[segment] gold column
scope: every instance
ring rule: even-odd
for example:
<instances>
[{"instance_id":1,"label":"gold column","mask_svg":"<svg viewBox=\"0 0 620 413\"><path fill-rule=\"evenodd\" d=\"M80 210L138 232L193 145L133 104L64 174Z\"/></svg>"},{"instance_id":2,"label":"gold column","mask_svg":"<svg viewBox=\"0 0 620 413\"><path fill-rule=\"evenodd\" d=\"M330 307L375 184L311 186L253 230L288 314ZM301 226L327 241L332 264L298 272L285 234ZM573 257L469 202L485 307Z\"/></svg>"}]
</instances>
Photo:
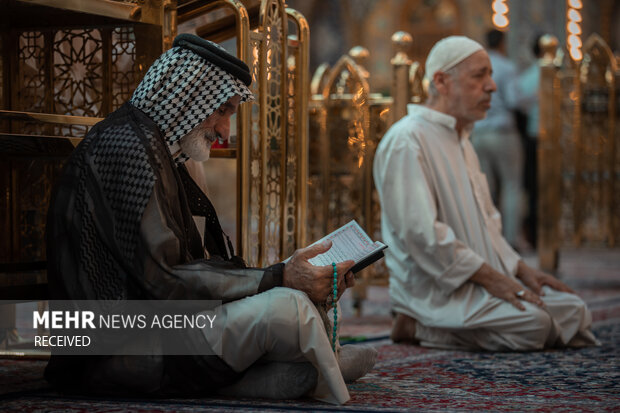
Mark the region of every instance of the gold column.
<instances>
[{"instance_id":1,"label":"gold column","mask_svg":"<svg viewBox=\"0 0 620 413\"><path fill-rule=\"evenodd\" d=\"M411 98L411 103L423 103L427 100L428 80L424 79L424 69L420 63L416 61L412 63L410 67L409 74L409 84L411 92L412 97Z\"/></svg>"},{"instance_id":2,"label":"gold column","mask_svg":"<svg viewBox=\"0 0 620 413\"><path fill-rule=\"evenodd\" d=\"M541 190L538 197L538 251L540 266L543 270L554 271L557 267L559 244L559 222L561 214L561 155L559 151L559 136L560 132L558 123L560 119L560 86L557 74L558 70L553 61L558 42L556 37L547 35L541 42L545 53L541 63L539 95L540 111L538 153L538 186Z\"/></svg>"},{"instance_id":3,"label":"gold column","mask_svg":"<svg viewBox=\"0 0 620 413\"><path fill-rule=\"evenodd\" d=\"M580 101L577 109L580 113L575 126L579 135L579 146L577 151L579 162L579 192L575 199L575 214L579 219L575 228L577 244L588 243L614 245L616 236L613 231L614 199L613 189L616 172L615 167L615 81L613 74L617 71L615 58L605 41L598 34L592 34L583 46L584 57L579 68Z\"/></svg>"},{"instance_id":4,"label":"gold column","mask_svg":"<svg viewBox=\"0 0 620 413\"><path fill-rule=\"evenodd\" d=\"M392 92L393 104L391 112L392 114L390 124L394 123L407 114L407 105L411 100L411 89L409 83L409 72L412 62L407 55L407 51L411 46L413 40L411 34L401 31L393 34L391 38L396 53L390 62L392 66L393 79L392 80Z\"/></svg>"},{"instance_id":5,"label":"gold column","mask_svg":"<svg viewBox=\"0 0 620 413\"><path fill-rule=\"evenodd\" d=\"M306 219L307 215L308 193L309 162L308 155L309 111L308 107L310 96L309 73L309 52L310 32L308 22L302 14L295 10L288 8L286 10L289 20L293 21L297 30L297 45L295 63L296 78L295 87L295 101L296 105L295 120L297 128L297 146L296 150L297 164L297 177L296 200L297 204L296 225L296 248L305 247L308 242Z\"/></svg>"},{"instance_id":6,"label":"gold column","mask_svg":"<svg viewBox=\"0 0 620 413\"><path fill-rule=\"evenodd\" d=\"M162 29L163 50L167 50L172 47L173 41L177 34L177 4L176 0L164 0L163 6Z\"/></svg>"},{"instance_id":7,"label":"gold column","mask_svg":"<svg viewBox=\"0 0 620 413\"><path fill-rule=\"evenodd\" d=\"M612 125L613 129L612 142L613 142L612 149L613 153L612 166L611 170L615 172L612 175L610 184L613 197L610 206L610 216L612 217L611 230L613 238L610 246L615 247L620 233L620 125L617 123L620 116L620 109L618 105L620 81L620 60L617 56L616 65L616 70L614 74L615 87L614 88L614 98L611 102L610 112L612 115Z\"/></svg>"}]
</instances>

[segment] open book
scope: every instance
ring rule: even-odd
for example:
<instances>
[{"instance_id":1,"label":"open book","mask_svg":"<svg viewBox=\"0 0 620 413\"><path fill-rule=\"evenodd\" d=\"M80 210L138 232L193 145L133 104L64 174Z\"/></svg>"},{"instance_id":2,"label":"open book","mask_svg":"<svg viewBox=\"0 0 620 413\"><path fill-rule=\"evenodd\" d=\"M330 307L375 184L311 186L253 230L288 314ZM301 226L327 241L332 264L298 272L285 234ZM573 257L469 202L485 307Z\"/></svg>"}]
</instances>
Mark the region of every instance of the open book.
<instances>
[{"instance_id":1,"label":"open book","mask_svg":"<svg viewBox=\"0 0 620 413\"><path fill-rule=\"evenodd\" d=\"M312 244L313 245L320 243L328 239L332 241L332 247L326 252L310 259L309 262L316 266L320 266L329 265L333 262L337 263L348 260L352 260L356 263L350 270L355 273L358 272L384 256L383 250L387 248L385 244L371 239L355 220L353 220Z\"/></svg>"}]
</instances>

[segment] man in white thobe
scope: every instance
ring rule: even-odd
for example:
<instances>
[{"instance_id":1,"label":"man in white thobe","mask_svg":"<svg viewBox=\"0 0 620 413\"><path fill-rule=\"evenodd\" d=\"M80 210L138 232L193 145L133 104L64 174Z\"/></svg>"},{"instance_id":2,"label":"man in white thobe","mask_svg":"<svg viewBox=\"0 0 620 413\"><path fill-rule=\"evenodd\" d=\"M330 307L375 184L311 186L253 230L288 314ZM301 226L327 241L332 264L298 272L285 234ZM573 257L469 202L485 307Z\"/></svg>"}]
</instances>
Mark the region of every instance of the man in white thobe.
<instances>
[{"instance_id":1,"label":"man in white thobe","mask_svg":"<svg viewBox=\"0 0 620 413\"><path fill-rule=\"evenodd\" d=\"M392 127L379 144L374 161L374 177L382 208L382 239L389 247L386 251L386 263L390 272L390 294L396 317L392 334L393 341L417 343L428 347L497 350L533 350L556 346L584 346L598 343L590 330L591 316L584 303L565 285L551 276L527 266L501 235L501 216L492 203L488 186L469 138L473 123L484 117L496 88L488 55L480 44L463 36L451 36L437 43L431 51L426 63L426 72L431 82L429 99L425 105L410 105L406 116Z\"/></svg>"}]
</instances>

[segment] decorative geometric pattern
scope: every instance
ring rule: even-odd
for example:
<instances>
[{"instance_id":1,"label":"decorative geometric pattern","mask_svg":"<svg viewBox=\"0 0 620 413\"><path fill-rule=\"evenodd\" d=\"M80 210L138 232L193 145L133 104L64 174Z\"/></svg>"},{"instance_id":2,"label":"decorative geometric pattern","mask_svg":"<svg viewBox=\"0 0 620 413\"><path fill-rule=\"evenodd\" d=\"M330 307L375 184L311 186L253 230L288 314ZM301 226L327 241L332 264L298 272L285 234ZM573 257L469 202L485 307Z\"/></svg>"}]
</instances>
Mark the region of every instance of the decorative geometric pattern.
<instances>
[{"instance_id":1,"label":"decorative geometric pattern","mask_svg":"<svg viewBox=\"0 0 620 413\"><path fill-rule=\"evenodd\" d=\"M283 8L278 0L273 0L267 3L265 20L266 72L266 104L264 108L266 115L264 150L266 163L264 180L265 184L263 190L265 195L264 226L264 250L263 265L269 265L279 261L281 253L282 209L282 190L285 168L283 155L284 149L282 121L283 112L282 91L286 86L282 75L285 63L285 53L283 49L285 22L282 18Z\"/></svg>"},{"instance_id":2,"label":"decorative geometric pattern","mask_svg":"<svg viewBox=\"0 0 620 413\"><path fill-rule=\"evenodd\" d=\"M45 37L43 32L37 31L26 31L20 33L18 39L19 47L19 51L17 60L19 85L17 89L17 103L13 106L16 110L38 112L45 112L47 108L46 95L47 89L45 71L46 66L45 51ZM19 127L15 121L13 127L18 127L23 133L40 134L45 132L43 127L39 124L31 122L19 122Z\"/></svg>"},{"instance_id":3,"label":"decorative geometric pattern","mask_svg":"<svg viewBox=\"0 0 620 413\"><path fill-rule=\"evenodd\" d=\"M137 83L136 62L135 37L133 27L129 26L125 27L118 27L113 30L111 35L112 41L112 110L116 109L129 99Z\"/></svg>"},{"instance_id":4,"label":"decorative geometric pattern","mask_svg":"<svg viewBox=\"0 0 620 413\"><path fill-rule=\"evenodd\" d=\"M60 30L55 33L53 43L53 61L54 65L53 98L54 106L52 113L80 116L98 117L103 116L103 71L102 36L99 29L77 29L75 30ZM71 126L61 128L59 133L68 136L83 136L87 129L83 126Z\"/></svg>"},{"instance_id":5,"label":"decorative geometric pattern","mask_svg":"<svg viewBox=\"0 0 620 413\"><path fill-rule=\"evenodd\" d=\"M250 148L249 152L250 164L250 180L249 185L250 189L249 206L249 222L250 224L247 236L249 239L248 250L245 258L250 266L261 266L261 253L263 249L261 243L264 227L261 220L262 212L263 191L262 178L263 173L261 124L260 120L261 116L261 102L251 102L250 119ZM257 32L250 32L250 47L252 59L251 69L253 81L251 87L253 92L258 96L262 96L266 91L261 90L261 62L265 62L264 55L264 35Z\"/></svg>"},{"instance_id":6,"label":"decorative geometric pattern","mask_svg":"<svg viewBox=\"0 0 620 413\"><path fill-rule=\"evenodd\" d=\"M288 49L287 75L286 82L287 109L286 120L286 161L284 211L282 230L283 240L283 247L282 256L288 257L295 251L296 247L295 235L297 226L297 217L298 201L296 196L298 175L297 167L299 160L296 152L298 149L298 143L296 115L298 108L295 97L296 89L296 84L298 80L298 65L296 62L299 50L299 46L293 46L289 44ZM300 186L305 183L299 182Z\"/></svg>"},{"instance_id":7,"label":"decorative geometric pattern","mask_svg":"<svg viewBox=\"0 0 620 413\"><path fill-rule=\"evenodd\" d=\"M243 193L241 204L242 214L242 254L249 266L266 266L284 259L297 248L297 239L301 234L297 220L299 215L298 202L306 193L299 188L299 172L298 158L305 150L299 146L300 125L297 119L302 115L296 101L301 98L297 92L300 87L295 72L302 69L296 67L297 62L292 58L290 70L287 66L288 47L287 42L288 26L286 3L281 0L267 0L262 3L258 28L249 32L249 53L247 61L253 80L251 90L258 96L258 101L245 106L248 124L241 127L243 148L241 172ZM296 43L296 47L307 47L306 40Z\"/></svg>"},{"instance_id":8,"label":"decorative geometric pattern","mask_svg":"<svg viewBox=\"0 0 620 413\"><path fill-rule=\"evenodd\" d=\"M75 29L63 28L41 31L26 31L18 33L18 49L17 64L18 82L12 86L17 96L17 101L12 108L16 110L74 115L102 117L124 103L137 84L138 79L135 64L135 37L132 25L97 29ZM66 136L83 137L89 128L84 126L43 127L37 123L20 122L19 127L15 121L15 126L26 133L39 134L53 134ZM111 55L111 60L105 70L103 56ZM49 46L52 51L49 62L45 51ZM46 68L51 68L51 73L46 73Z\"/></svg>"},{"instance_id":9,"label":"decorative geometric pattern","mask_svg":"<svg viewBox=\"0 0 620 413\"><path fill-rule=\"evenodd\" d=\"M286 257L283 250L285 226L292 223L284 218L286 213L283 205L285 194L284 186L290 171L287 171L288 154L284 135L286 131L287 102L286 87L286 26L284 2L280 0L269 0L263 6L264 13L260 17L261 24L256 30L249 33L251 62L250 67L253 78L252 88L260 96L260 100L250 108L249 165L249 197L247 201L248 213L248 233L244 235L246 242L245 258L249 265L266 266L277 262Z\"/></svg>"},{"instance_id":10,"label":"decorative geometric pattern","mask_svg":"<svg viewBox=\"0 0 620 413\"><path fill-rule=\"evenodd\" d=\"M20 78L21 87L18 94L18 109L25 111L42 112L45 108L45 57L44 46L45 48L44 33L37 31L28 31L20 33L19 38L18 71Z\"/></svg>"}]
</instances>

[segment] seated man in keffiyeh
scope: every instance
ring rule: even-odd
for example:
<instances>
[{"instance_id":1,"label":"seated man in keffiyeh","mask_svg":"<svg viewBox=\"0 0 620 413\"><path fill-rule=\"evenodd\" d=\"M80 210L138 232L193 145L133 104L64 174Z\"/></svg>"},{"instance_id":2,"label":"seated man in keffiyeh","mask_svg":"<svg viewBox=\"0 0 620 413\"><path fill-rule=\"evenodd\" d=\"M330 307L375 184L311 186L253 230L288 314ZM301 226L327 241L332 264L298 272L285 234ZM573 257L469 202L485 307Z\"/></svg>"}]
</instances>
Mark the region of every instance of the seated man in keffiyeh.
<instances>
[{"instance_id":1,"label":"seated man in keffiyeh","mask_svg":"<svg viewBox=\"0 0 620 413\"><path fill-rule=\"evenodd\" d=\"M264 269L248 268L234 253L228 237L223 233L212 204L189 175L183 163L189 158L202 162L208 158L210 146L217 138L228 139L231 116L241 103L254 99L248 87L252 80L247 66L214 43L186 34L177 37L172 47L154 63L128 102L91 129L70 159L53 198L48 217L48 276L52 300L221 300L222 336L187 337L194 346L209 346L217 356L52 356L45 377L61 390L107 394L178 395L219 393L231 395L288 398L309 394L318 399L341 404L350 399L343 378L354 379L366 373L374 363L374 349L349 367L339 365L314 302L325 302L332 285L332 267L313 267L307 259L331 248L328 244L298 250L287 264L280 263ZM339 292L353 284L352 261L338 263ZM202 241L191 215L207 217Z\"/></svg>"}]
</instances>

